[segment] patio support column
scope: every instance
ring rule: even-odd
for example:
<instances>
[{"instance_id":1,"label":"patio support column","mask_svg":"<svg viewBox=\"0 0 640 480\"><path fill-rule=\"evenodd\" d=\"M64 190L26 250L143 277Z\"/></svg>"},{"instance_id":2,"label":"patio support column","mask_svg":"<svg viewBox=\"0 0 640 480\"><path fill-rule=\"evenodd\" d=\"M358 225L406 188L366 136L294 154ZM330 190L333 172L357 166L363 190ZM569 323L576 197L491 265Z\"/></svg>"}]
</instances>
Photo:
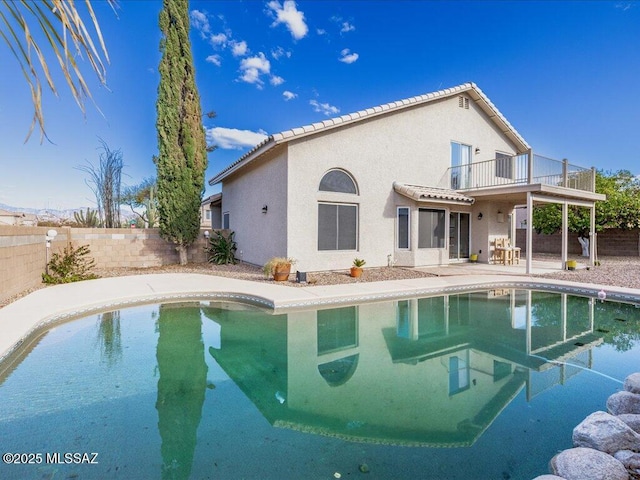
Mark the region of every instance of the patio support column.
<instances>
[{"instance_id":1,"label":"patio support column","mask_svg":"<svg viewBox=\"0 0 640 480\"><path fill-rule=\"evenodd\" d=\"M565 200L562 204L562 232L561 249L561 253L562 269L566 271L566 267L568 258L568 205Z\"/></svg>"},{"instance_id":2,"label":"patio support column","mask_svg":"<svg viewBox=\"0 0 640 480\"><path fill-rule=\"evenodd\" d=\"M533 181L533 162L534 162L532 149L530 148L527 153L528 157L527 172L527 183L532 185Z\"/></svg>"},{"instance_id":3,"label":"patio support column","mask_svg":"<svg viewBox=\"0 0 640 480\"><path fill-rule=\"evenodd\" d=\"M533 248L532 244L533 240L532 238L533 220L533 201L531 192L527 192L527 209L526 232L526 274L530 276L532 269L532 258L533 254L532 250Z\"/></svg>"},{"instance_id":4,"label":"patio support column","mask_svg":"<svg viewBox=\"0 0 640 480\"><path fill-rule=\"evenodd\" d=\"M590 208L590 226L589 247L590 251L589 254L590 258L589 259L589 263L590 267L593 267L595 263L596 236L595 219L595 201Z\"/></svg>"}]
</instances>

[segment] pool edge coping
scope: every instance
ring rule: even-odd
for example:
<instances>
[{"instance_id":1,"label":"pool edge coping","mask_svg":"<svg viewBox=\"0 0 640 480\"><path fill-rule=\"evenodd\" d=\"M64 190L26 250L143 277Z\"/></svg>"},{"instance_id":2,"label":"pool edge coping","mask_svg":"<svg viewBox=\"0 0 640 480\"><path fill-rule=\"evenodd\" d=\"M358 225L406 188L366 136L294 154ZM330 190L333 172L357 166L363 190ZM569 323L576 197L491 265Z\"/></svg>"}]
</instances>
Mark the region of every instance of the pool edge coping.
<instances>
[{"instance_id":1,"label":"pool edge coping","mask_svg":"<svg viewBox=\"0 0 640 480\"><path fill-rule=\"evenodd\" d=\"M607 300L628 303L640 303L640 289L573 282L562 280L512 276L476 275L449 277L426 277L414 279L302 288L278 286L217 276L211 283L211 275L174 273L108 278L58 286L70 292L90 289L102 280L114 282L113 278L119 279L125 284L132 283L137 285L130 294L124 294L118 289L105 293L106 297L82 303L80 296L71 296L78 303L68 308L58 308L52 313L41 315L37 303L37 294L46 290L38 290L7 306L0 310L0 332L8 321L5 317L10 316L17 310L16 316L29 316L18 326L14 320L12 327L17 329L4 345L0 345L0 365L16 354L22 347L30 345L44 330L56 324L102 312L155 303L176 303L184 301L230 301L248 304L268 309L275 313L284 313L312 308L318 308L359 303L367 303L440 294L454 294L487 289L524 288L598 298L599 291L605 291ZM159 278L176 282L186 279L200 281L204 284L185 288L162 285L165 291L155 292L152 281ZM201 287L209 283L214 284L212 289ZM221 280L225 283L220 285L214 285ZM10 308L17 303L20 308Z\"/></svg>"}]
</instances>

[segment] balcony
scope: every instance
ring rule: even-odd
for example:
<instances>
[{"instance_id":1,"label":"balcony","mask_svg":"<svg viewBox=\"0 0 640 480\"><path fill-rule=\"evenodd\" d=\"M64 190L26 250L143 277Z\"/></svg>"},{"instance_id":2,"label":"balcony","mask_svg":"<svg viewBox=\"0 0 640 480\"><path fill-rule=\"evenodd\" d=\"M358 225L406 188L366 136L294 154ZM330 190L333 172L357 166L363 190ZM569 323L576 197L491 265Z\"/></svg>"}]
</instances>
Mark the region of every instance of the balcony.
<instances>
[{"instance_id":1,"label":"balcony","mask_svg":"<svg viewBox=\"0 0 640 480\"><path fill-rule=\"evenodd\" d=\"M569 164L566 160L560 161L529 153L515 156L501 156L491 160L450 167L441 180L439 186L445 188L461 191L468 191L515 185L540 184L595 193L595 170Z\"/></svg>"}]
</instances>

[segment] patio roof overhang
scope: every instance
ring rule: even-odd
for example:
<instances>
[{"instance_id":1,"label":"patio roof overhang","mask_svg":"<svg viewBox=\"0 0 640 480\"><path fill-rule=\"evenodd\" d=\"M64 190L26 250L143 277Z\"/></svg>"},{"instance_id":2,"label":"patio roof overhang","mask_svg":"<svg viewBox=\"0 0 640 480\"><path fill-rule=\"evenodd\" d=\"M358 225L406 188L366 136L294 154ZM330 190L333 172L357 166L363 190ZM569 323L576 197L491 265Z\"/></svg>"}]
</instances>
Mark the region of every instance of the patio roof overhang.
<instances>
[{"instance_id":1,"label":"patio roof overhang","mask_svg":"<svg viewBox=\"0 0 640 480\"><path fill-rule=\"evenodd\" d=\"M592 204L597 201L602 201L606 200L606 195L597 193L580 190L537 183L533 184L514 185L494 187L490 187L465 191L464 194L477 200L493 200L508 201L517 204L522 204L526 203L527 193L552 198L559 202L566 201L572 203L581 204L583 203Z\"/></svg>"},{"instance_id":2,"label":"patio roof overhang","mask_svg":"<svg viewBox=\"0 0 640 480\"><path fill-rule=\"evenodd\" d=\"M394 190L399 194L418 202L432 202L460 205L471 205L475 202L474 198L469 197L454 190L430 187L419 185L407 184L394 181L393 186Z\"/></svg>"}]
</instances>

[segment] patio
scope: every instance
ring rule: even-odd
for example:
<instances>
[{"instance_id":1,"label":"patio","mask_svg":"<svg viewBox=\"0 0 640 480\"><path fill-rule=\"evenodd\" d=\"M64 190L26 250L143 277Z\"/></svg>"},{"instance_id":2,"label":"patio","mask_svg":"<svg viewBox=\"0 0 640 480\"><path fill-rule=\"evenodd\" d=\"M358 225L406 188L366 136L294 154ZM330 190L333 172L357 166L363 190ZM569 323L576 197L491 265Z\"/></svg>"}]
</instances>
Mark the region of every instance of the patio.
<instances>
[{"instance_id":1,"label":"patio","mask_svg":"<svg viewBox=\"0 0 640 480\"><path fill-rule=\"evenodd\" d=\"M455 263L444 266L422 267L418 267L415 269L439 276L478 275L520 275L524 276L552 274L564 271L562 267L562 261L560 256L538 256L532 260L532 271L527 275L526 268L525 254L523 255L519 264L508 265L504 265L500 263L489 264L485 263ZM583 269L587 268L589 258L576 256L571 258L577 260L577 270Z\"/></svg>"}]
</instances>

